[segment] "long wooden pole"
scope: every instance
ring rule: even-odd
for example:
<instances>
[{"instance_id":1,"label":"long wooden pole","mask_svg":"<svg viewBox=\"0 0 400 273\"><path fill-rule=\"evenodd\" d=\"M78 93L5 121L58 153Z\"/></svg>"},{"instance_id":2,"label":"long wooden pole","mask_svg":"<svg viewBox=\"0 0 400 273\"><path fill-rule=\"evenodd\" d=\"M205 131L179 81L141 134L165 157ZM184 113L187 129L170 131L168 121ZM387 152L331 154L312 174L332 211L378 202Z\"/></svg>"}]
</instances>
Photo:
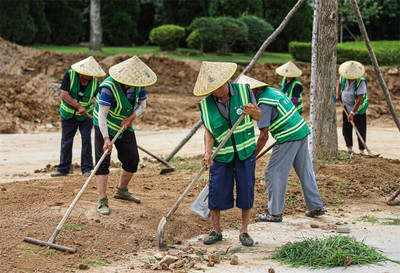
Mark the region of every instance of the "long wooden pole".
<instances>
[{"instance_id":1,"label":"long wooden pole","mask_svg":"<svg viewBox=\"0 0 400 273\"><path fill-rule=\"evenodd\" d=\"M318 31L318 16L319 0L315 0L314 3L313 26L312 35L312 47L311 68L311 72L310 95L310 122L311 136L309 140L310 148L310 156L314 173L316 173L316 124L317 98L316 85L317 63L317 59L318 49L317 45Z\"/></svg>"},{"instance_id":2,"label":"long wooden pole","mask_svg":"<svg viewBox=\"0 0 400 273\"><path fill-rule=\"evenodd\" d=\"M266 39L257 52L251 61L239 76L235 79L235 83L240 76L245 74L249 72L254 66L262 55L265 50L271 42L275 40L278 35L280 34L296 11L298 10L305 0L299 0L295 5L289 12L281 23L275 31ZM202 125L202 121L200 119L194 126L191 130L174 149L166 159L168 161L185 145Z\"/></svg>"},{"instance_id":3,"label":"long wooden pole","mask_svg":"<svg viewBox=\"0 0 400 273\"><path fill-rule=\"evenodd\" d=\"M364 23L362 19L360 11L356 0L351 0L353 6L360 30L367 48L377 76L383 92L391 113L396 124L400 132L400 121L393 104L391 98L390 94L385 81L380 70L376 56L370 42Z\"/></svg>"}]
</instances>

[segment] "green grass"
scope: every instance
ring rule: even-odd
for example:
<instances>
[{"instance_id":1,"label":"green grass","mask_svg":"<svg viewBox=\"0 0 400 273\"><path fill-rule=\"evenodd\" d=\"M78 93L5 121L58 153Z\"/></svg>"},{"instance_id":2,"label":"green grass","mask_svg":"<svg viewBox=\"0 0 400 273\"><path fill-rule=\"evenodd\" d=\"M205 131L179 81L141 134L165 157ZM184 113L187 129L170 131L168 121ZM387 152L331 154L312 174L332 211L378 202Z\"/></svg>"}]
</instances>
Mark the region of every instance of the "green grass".
<instances>
[{"instance_id":1,"label":"green grass","mask_svg":"<svg viewBox=\"0 0 400 273\"><path fill-rule=\"evenodd\" d=\"M127 54L140 56L147 54L153 54L157 56L164 55L174 59L187 59L203 61L220 61L242 63L249 63L254 56L255 55L251 53L232 53L228 55L218 55L214 53L205 53L203 54L197 50L181 48L173 52L161 52L157 46L146 46L124 47L111 47L107 46L102 48L103 52L89 52L88 47L81 45L62 46L52 45L34 45L33 47L37 49L44 50L55 51L59 53L75 53L82 52L88 54L104 56L110 56L120 54ZM287 53L278 53L264 52L259 62L263 63L267 62L274 63L284 63L292 59L291 55Z\"/></svg>"},{"instance_id":2,"label":"green grass","mask_svg":"<svg viewBox=\"0 0 400 273\"><path fill-rule=\"evenodd\" d=\"M306 239L302 241L293 243L288 243L276 249L271 259L277 260L284 264L289 264L294 267L307 266L314 269L319 268L331 268L341 266L376 264L380 262L388 261L389 259L382 255L379 251L372 247L366 245L362 242L359 242L354 238L343 236L334 236L324 239Z\"/></svg>"},{"instance_id":3,"label":"green grass","mask_svg":"<svg viewBox=\"0 0 400 273\"><path fill-rule=\"evenodd\" d=\"M396 49L400 49L400 41L394 41L396 40L391 41L387 41L383 40L384 41L372 41L371 44L374 50L379 50ZM366 49L366 46L364 41L360 41L356 42L346 42L339 44L337 44L344 48L359 49Z\"/></svg>"},{"instance_id":4,"label":"green grass","mask_svg":"<svg viewBox=\"0 0 400 273\"><path fill-rule=\"evenodd\" d=\"M390 225L400 225L400 218L380 218L373 216L361 216L363 217L359 218L359 221L373 223L373 224Z\"/></svg>"}]
</instances>

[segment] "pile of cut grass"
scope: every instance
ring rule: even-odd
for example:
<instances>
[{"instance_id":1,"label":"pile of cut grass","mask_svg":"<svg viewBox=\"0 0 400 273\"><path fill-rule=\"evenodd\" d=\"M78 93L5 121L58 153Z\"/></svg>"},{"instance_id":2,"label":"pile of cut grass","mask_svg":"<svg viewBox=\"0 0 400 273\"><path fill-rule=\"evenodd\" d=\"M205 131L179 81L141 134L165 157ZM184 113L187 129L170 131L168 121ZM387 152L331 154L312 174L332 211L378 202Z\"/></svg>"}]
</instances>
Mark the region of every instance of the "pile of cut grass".
<instances>
[{"instance_id":1,"label":"pile of cut grass","mask_svg":"<svg viewBox=\"0 0 400 273\"><path fill-rule=\"evenodd\" d=\"M307 239L299 242L289 243L277 248L274 252L272 259L277 260L284 264L289 264L295 267L304 266L315 268L329 268L341 266L376 264L380 262L388 261L389 259L384 256L373 247L367 246L363 242L359 242L355 239L351 237L341 236L333 236L325 239Z\"/></svg>"}]
</instances>

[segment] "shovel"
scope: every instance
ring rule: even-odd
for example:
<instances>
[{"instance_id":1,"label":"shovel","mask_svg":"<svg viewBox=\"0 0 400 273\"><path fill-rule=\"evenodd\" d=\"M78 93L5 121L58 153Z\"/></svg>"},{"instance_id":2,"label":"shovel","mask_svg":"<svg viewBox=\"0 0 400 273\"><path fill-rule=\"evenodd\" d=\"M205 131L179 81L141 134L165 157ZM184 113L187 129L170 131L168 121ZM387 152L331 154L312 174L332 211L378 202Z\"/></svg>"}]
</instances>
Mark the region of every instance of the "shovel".
<instances>
[{"instance_id":1,"label":"shovel","mask_svg":"<svg viewBox=\"0 0 400 273\"><path fill-rule=\"evenodd\" d=\"M158 157L142 147L141 147L138 145L137 144L138 149L142 150L144 152L154 158L158 161L168 167L163 169L160 172L161 175L163 175L174 171L176 169L166 161Z\"/></svg>"},{"instance_id":2,"label":"shovel","mask_svg":"<svg viewBox=\"0 0 400 273\"><path fill-rule=\"evenodd\" d=\"M158 248L161 249L164 247L164 239L163 241L164 236L165 228L167 221L177 209L184 198L201 176L203 173L207 168L206 166L203 166L199 172L178 199L174 205L170 210L167 215L162 217L159 223L157 231L157 240ZM245 115L243 113L235 123L223 140L212 154L210 160L210 162L215 158L217 154L225 144L231 136L233 132L243 119Z\"/></svg>"},{"instance_id":3,"label":"shovel","mask_svg":"<svg viewBox=\"0 0 400 273\"><path fill-rule=\"evenodd\" d=\"M87 187L89 183L94 176L96 172L105 158L108 154L108 150L106 150L101 157L93 170L92 170L90 175L83 186L70 205L61 221L59 223L52 235L48 241L43 241L28 237L24 237L24 241L34 244L43 246L47 246L54 249L62 251L71 253L75 253L76 251L75 249L60 245L54 243L54 241L70 214L72 210L76 204ZM112 146L116 140L123 131L124 127L122 126L112 140Z\"/></svg>"},{"instance_id":4,"label":"shovel","mask_svg":"<svg viewBox=\"0 0 400 273\"><path fill-rule=\"evenodd\" d=\"M368 157L375 158L380 156L380 154L373 154L369 149L366 144L364 140L354 123L354 121L350 121L357 135L361 141L365 149L366 149L368 153ZM349 115L345 107L343 107L345 113L348 119Z\"/></svg>"}]
</instances>

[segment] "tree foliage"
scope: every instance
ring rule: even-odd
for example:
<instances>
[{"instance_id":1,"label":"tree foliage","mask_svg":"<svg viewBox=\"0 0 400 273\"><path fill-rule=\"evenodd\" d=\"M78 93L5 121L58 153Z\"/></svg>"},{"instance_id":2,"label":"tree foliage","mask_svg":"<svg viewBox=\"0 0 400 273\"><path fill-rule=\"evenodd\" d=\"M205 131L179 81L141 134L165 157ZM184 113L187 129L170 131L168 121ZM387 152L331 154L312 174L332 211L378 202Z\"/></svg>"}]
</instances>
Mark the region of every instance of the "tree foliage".
<instances>
[{"instance_id":1,"label":"tree foliage","mask_svg":"<svg viewBox=\"0 0 400 273\"><path fill-rule=\"evenodd\" d=\"M197 17L208 16L208 0L164 0L163 19L164 24L174 24L184 26L189 26L193 19Z\"/></svg>"},{"instance_id":2,"label":"tree foliage","mask_svg":"<svg viewBox=\"0 0 400 273\"><path fill-rule=\"evenodd\" d=\"M255 15L263 18L262 10L263 12L263 0L210 0L209 14L214 17L223 16L231 16L236 18L246 14Z\"/></svg>"},{"instance_id":3,"label":"tree foliage","mask_svg":"<svg viewBox=\"0 0 400 273\"><path fill-rule=\"evenodd\" d=\"M29 0L29 7L32 17L34 20L35 25L36 25L38 30L35 36L34 41L36 43L41 43L43 44L51 42L51 30L45 14L45 1L43 0Z\"/></svg>"},{"instance_id":4,"label":"tree foliage","mask_svg":"<svg viewBox=\"0 0 400 273\"><path fill-rule=\"evenodd\" d=\"M222 26L218 25L215 18L209 17L199 17L194 19L190 26L188 27L188 31L191 32L186 41L187 41L188 46L192 48L199 49L203 52L208 52L217 51L219 44L219 38L222 32Z\"/></svg>"},{"instance_id":5,"label":"tree foliage","mask_svg":"<svg viewBox=\"0 0 400 273\"><path fill-rule=\"evenodd\" d=\"M137 23L139 19L140 9L139 0L109 0L105 1L102 1L102 5L101 9L103 30L103 39L105 44L112 45L131 45L134 41L137 35L138 37Z\"/></svg>"},{"instance_id":6,"label":"tree foliage","mask_svg":"<svg viewBox=\"0 0 400 273\"><path fill-rule=\"evenodd\" d=\"M3 38L17 43L24 44L29 44L33 42L37 32L37 28L31 15L29 9L29 4L28 0L22 0L18 1L10 0L0 0L0 34Z\"/></svg>"},{"instance_id":7,"label":"tree foliage","mask_svg":"<svg viewBox=\"0 0 400 273\"><path fill-rule=\"evenodd\" d=\"M261 18L251 15L247 15L239 18L239 20L247 25L248 29L248 39L244 43L244 51L256 52L260 47L267 37L272 33L274 29L271 24L270 24Z\"/></svg>"}]
</instances>

